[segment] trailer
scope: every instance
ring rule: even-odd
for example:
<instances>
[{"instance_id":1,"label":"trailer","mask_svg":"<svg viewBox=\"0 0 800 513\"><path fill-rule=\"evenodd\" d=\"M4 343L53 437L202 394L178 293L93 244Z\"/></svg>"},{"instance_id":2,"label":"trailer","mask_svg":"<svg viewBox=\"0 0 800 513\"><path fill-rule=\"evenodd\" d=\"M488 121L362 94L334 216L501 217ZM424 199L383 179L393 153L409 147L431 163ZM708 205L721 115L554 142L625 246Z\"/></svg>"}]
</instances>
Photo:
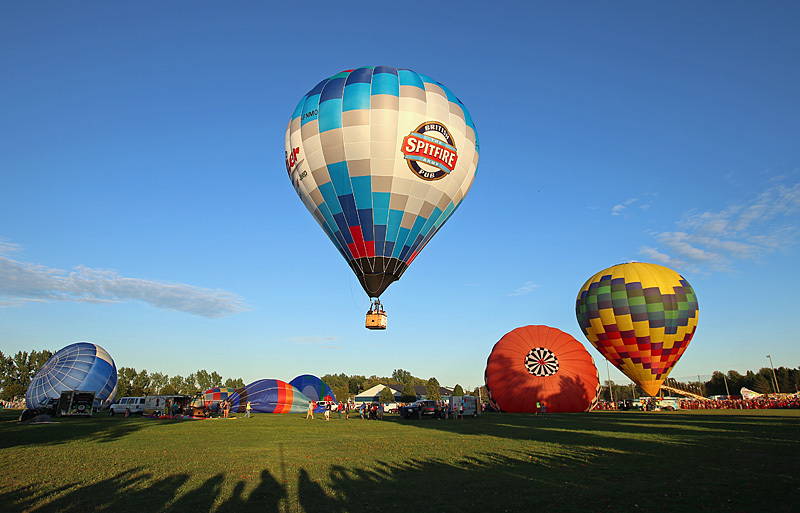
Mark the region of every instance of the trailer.
<instances>
[{"instance_id":1,"label":"trailer","mask_svg":"<svg viewBox=\"0 0 800 513\"><path fill-rule=\"evenodd\" d=\"M57 412L59 416L87 416L91 417L95 398L96 392L92 391L63 391L59 399Z\"/></svg>"},{"instance_id":2,"label":"trailer","mask_svg":"<svg viewBox=\"0 0 800 513\"><path fill-rule=\"evenodd\" d=\"M449 398L449 404L454 415L457 415L462 405L464 408L463 416L469 416L476 417L481 414L481 408L477 397L473 396L454 396Z\"/></svg>"}]
</instances>

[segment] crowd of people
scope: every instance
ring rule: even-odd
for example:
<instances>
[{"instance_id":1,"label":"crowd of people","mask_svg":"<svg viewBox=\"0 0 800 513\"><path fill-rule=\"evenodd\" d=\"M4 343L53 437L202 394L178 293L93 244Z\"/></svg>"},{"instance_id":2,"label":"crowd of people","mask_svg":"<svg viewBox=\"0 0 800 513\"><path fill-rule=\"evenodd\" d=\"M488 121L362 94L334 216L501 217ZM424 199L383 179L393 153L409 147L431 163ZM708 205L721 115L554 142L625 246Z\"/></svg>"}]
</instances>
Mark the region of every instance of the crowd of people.
<instances>
[{"instance_id":1,"label":"crowd of people","mask_svg":"<svg viewBox=\"0 0 800 513\"><path fill-rule=\"evenodd\" d=\"M780 396L763 396L747 399L737 396L726 399L705 400L685 398L679 400L680 408L689 410L708 409L800 409L800 395L782 395ZM624 410L641 409L652 411L660 408L659 398L648 398L643 401L639 399L634 401L628 400L616 402L602 401L597 404L594 410Z\"/></svg>"},{"instance_id":2,"label":"crowd of people","mask_svg":"<svg viewBox=\"0 0 800 513\"><path fill-rule=\"evenodd\" d=\"M737 398L733 399L715 400L704 401L691 399L681 399L681 409L796 409L800 408L800 398L796 395L786 396L763 396L750 399Z\"/></svg>"}]
</instances>

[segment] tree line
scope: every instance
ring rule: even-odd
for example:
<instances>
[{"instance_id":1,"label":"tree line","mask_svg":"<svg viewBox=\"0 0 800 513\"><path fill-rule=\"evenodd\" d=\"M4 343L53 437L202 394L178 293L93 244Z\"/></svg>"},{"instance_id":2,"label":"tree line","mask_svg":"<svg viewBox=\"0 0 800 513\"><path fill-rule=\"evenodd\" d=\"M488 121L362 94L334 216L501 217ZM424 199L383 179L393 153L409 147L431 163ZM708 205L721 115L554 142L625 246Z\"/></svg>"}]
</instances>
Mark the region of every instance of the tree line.
<instances>
[{"instance_id":1,"label":"tree line","mask_svg":"<svg viewBox=\"0 0 800 513\"><path fill-rule=\"evenodd\" d=\"M118 388L117 397L156 395L171 395L175 394L190 395L208 390L214 387L242 388L245 384L241 378L230 378L223 380L222 376L215 371L209 372L203 368L184 377L180 375L171 376L160 372L149 373L146 369L138 371L134 368L122 367L117 370L118 382Z\"/></svg>"}]
</instances>

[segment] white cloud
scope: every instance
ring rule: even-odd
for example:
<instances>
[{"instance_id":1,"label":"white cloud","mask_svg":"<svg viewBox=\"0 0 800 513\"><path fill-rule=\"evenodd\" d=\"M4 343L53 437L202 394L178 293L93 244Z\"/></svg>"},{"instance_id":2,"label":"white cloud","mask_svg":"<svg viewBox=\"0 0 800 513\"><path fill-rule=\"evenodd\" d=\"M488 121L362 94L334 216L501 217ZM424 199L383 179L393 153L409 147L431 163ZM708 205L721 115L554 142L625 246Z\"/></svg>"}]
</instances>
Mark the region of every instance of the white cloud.
<instances>
[{"instance_id":1,"label":"white cloud","mask_svg":"<svg viewBox=\"0 0 800 513\"><path fill-rule=\"evenodd\" d=\"M720 211L691 212L677 223L679 230L654 234L654 239L675 257L646 245L639 249L641 254L662 263L666 260L676 267L704 266L714 270L731 270L736 260L758 260L768 253L778 250L785 250L797 243L800 227L797 214L800 210L800 183L791 185L779 184L767 189L748 202L732 205Z\"/></svg>"},{"instance_id":2,"label":"white cloud","mask_svg":"<svg viewBox=\"0 0 800 513\"><path fill-rule=\"evenodd\" d=\"M614 216L621 215L627 207L638 201L638 198L632 198L624 202L624 203L613 206L611 210L611 215Z\"/></svg>"},{"instance_id":3,"label":"white cloud","mask_svg":"<svg viewBox=\"0 0 800 513\"><path fill-rule=\"evenodd\" d=\"M217 318L234 313L249 310L241 297L228 291L207 289L185 284L175 284L121 276L113 270L93 269L79 266L70 271L52 268L11 258L7 255L18 251L19 247L0 239L0 307L18 306L28 301L68 301L90 303L112 303L128 301L140 301L159 308L183 312L210 318Z\"/></svg>"},{"instance_id":4,"label":"white cloud","mask_svg":"<svg viewBox=\"0 0 800 513\"><path fill-rule=\"evenodd\" d=\"M536 284L532 282L526 282L525 284L517 289L513 292L508 295L513 296L525 295L530 293L537 289L540 285Z\"/></svg>"}]
</instances>

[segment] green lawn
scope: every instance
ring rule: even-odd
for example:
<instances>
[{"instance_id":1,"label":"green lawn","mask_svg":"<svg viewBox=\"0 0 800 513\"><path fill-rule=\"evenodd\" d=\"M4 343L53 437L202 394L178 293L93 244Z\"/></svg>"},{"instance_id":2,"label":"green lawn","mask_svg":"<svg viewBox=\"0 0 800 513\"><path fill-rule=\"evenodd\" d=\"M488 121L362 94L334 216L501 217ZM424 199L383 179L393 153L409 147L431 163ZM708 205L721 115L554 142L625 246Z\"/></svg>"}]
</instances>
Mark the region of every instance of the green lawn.
<instances>
[{"instance_id":1,"label":"green lawn","mask_svg":"<svg viewBox=\"0 0 800 513\"><path fill-rule=\"evenodd\" d=\"M97 416L91 419L61 419L55 424L24 425L17 422L13 412L5 411L0 425L0 511L138 511L303 511L307 512L384 511L682 511L798 511L800 500L800 410L762 410L758 411L600 412L585 414L550 414L547 418L518 414L489 414L476 419L406 421L388 415L383 422L340 419L305 421L302 415L254 415L253 419L176 421Z\"/></svg>"}]
</instances>

